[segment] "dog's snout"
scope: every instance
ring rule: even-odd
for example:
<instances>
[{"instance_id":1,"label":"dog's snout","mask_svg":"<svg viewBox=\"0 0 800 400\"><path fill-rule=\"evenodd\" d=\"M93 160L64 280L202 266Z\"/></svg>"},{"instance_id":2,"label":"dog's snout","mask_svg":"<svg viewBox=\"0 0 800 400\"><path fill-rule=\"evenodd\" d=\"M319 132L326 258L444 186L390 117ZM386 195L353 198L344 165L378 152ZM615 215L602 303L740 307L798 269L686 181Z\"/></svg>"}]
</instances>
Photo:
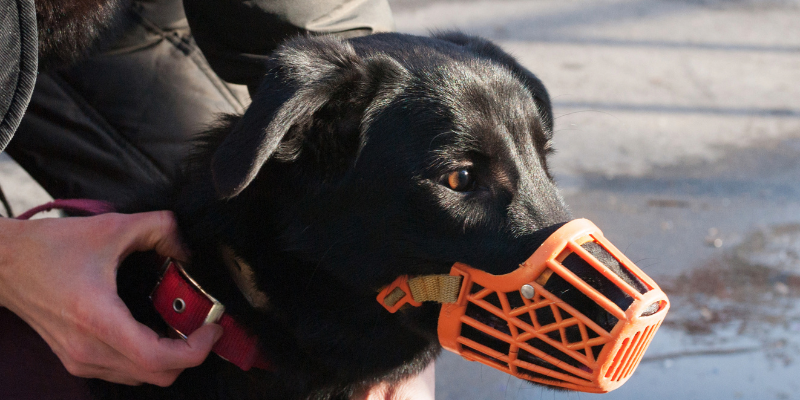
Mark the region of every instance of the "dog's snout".
<instances>
[{"instance_id":1,"label":"dog's snout","mask_svg":"<svg viewBox=\"0 0 800 400\"><path fill-rule=\"evenodd\" d=\"M533 189L529 195L527 191L517 194L508 208L509 223L514 234L519 237L530 236L529 242L538 247L555 229L549 230L545 236L541 238L541 232L555 226L560 226L572 219L571 214L557 190L551 184Z\"/></svg>"}]
</instances>

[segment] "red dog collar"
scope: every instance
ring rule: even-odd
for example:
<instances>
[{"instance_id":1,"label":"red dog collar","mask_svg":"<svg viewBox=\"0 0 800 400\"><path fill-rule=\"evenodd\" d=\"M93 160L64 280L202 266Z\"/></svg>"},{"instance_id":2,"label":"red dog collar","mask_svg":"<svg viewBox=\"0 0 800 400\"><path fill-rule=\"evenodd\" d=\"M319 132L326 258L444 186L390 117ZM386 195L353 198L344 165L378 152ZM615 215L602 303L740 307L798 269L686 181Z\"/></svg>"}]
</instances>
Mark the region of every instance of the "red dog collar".
<instances>
[{"instance_id":1,"label":"red dog collar","mask_svg":"<svg viewBox=\"0 0 800 400\"><path fill-rule=\"evenodd\" d=\"M161 280L156 287L151 295L151 299L155 307L166 323L184 339L198 328L207 323L217 323L223 327L223 336L217 341L212 349L216 354L246 371L253 367L270 370L273 368L259 350L256 337L248 333L235 319L225 312L225 307L201 288L184 270L175 260L167 259L166 268Z\"/></svg>"}]
</instances>

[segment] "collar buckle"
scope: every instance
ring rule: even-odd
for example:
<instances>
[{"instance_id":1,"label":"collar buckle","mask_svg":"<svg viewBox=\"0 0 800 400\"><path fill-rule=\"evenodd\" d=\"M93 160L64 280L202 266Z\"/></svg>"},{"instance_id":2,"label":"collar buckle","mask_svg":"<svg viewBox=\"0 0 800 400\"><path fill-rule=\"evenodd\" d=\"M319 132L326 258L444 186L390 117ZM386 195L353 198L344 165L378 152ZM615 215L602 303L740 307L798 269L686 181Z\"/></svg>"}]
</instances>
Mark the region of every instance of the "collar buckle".
<instances>
[{"instance_id":1,"label":"collar buckle","mask_svg":"<svg viewBox=\"0 0 800 400\"><path fill-rule=\"evenodd\" d=\"M180 263L167 257L162 268L163 272L160 280L150 297L159 312L171 328L185 340L191 332L203 325L210 323L218 323L225 312L225 306L212 296L203 290L201 286L188 275ZM201 322L197 315L197 311L208 308ZM165 291L164 286L170 286Z\"/></svg>"},{"instance_id":2,"label":"collar buckle","mask_svg":"<svg viewBox=\"0 0 800 400\"><path fill-rule=\"evenodd\" d=\"M421 306L420 302L415 301L408 283L408 276L404 275L399 277L388 286L381 290L377 297L378 302L386 308L389 312L394 313L407 303L415 307Z\"/></svg>"}]
</instances>

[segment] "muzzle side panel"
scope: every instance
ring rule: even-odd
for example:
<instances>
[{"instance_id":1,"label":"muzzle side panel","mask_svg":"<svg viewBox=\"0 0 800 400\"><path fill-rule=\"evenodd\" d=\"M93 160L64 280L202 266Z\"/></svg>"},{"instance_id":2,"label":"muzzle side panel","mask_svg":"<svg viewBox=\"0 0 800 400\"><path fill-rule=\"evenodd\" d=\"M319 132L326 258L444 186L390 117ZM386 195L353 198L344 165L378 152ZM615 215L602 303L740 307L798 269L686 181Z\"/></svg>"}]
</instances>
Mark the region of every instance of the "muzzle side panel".
<instances>
[{"instance_id":1,"label":"muzzle side panel","mask_svg":"<svg viewBox=\"0 0 800 400\"><path fill-rule=\"evenodd\" d=\"M616 326L620 318L599 305L588 296L565 279L559 273L555 273L542 288L546 290L564 303L569 304L574 307L579 314L587 316L593 322L606 331L610 331ZM630 296L627 304L629 305L634 301ZM537 312L537 315L541 314Z\"/></svg>"},{"instance_id":2,"label":"muzzle side panel","mask_svg":"<svg viewBox=\"0 0 800 400\"><path fill-rule=\"evenodd\" d=\"M597 370L597 350L610 340L610 334L598 327L589 327L574 316L579 313L534 282L536 294L531 300L523 297L519 291L509 292L499 292L484 288L477 284L472 284L465 313L461 318L462 323L460 336L457 340L465 357L490 363L494 367L518 376L524 375L527 379L558 386L582 386L584 391L592 386L592 377ZM568 339L570 330L578 333L577 338ZM540 318L542 310L546 310L547 319Z\"/></svg>"}]
</instances>

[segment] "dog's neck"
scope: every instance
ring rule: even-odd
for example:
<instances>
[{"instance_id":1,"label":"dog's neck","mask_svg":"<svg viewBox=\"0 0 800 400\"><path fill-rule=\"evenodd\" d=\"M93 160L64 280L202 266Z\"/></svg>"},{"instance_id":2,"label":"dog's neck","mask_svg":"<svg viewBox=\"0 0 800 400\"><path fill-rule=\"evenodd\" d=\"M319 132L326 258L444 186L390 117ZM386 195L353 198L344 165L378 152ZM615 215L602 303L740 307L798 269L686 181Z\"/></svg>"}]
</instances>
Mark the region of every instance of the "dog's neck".
<instances>
[{"instance_id":1,"label":"dog's neck","mask_svg":"<svg viewBox=\"0 0 800 400\"><path fill-rule=\"evenodd\" d=\"M305 252L296 239L304 231L285 216L293 216L301 198L307 197L304 191L286 191L294 185L289 179L297 175L288 165L266 165L259 176L243 194L227 201L218 201L205 169L199 167L178 196L175 210L193 255L192 275L230 310L253 333L257 335L265 353L279 371L303 371L294 379L282 374L280 379L292 381L291 385L301 387L312 382L320 388L343 380L352 382L405 374L393 369L405 364L403 371L421 370L438 352L438 344L410 328L379 305L373 295L366 297L329 275L323 255ZM404 351L386 351L397 347ZM336 302L324 300L336 298Z\"/></svg>"},{"instance_id":2,"label":"dog's neck","mask_svg":"<svg viewBox=\"0 0 800 400\"><path fill-rule=\"evenodd\" d=\"M268 298L266 294L257 288L254 272L252 266L241 258L237 256L231 248L225 245L220 245L220 253L225 264L234 282L244 296L253 308L260 310L266 310L268 306Z\"/></svg>"}]
</instances>

